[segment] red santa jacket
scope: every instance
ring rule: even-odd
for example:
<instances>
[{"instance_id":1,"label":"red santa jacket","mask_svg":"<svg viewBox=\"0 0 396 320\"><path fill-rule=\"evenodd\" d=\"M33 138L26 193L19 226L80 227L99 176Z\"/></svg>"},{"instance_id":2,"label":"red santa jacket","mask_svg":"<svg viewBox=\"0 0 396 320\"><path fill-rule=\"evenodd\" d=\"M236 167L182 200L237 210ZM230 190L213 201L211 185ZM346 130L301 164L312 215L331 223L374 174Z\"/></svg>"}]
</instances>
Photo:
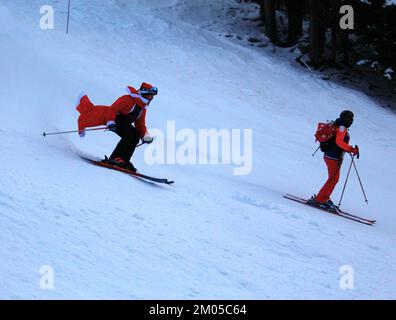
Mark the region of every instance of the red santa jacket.
<instances>
[{"instance_id":1,"label":"red santa jacket","mask_svg":"<svg viewBox=\"0 0 396 320\"><path fill-rule=\"evenodd\" d=\"M87 95L81 97L78 105L76 108L80 115L78 119L78 129L81 134L86 128L91 127L114 124L117 115L127 115L132 112L137 108L141 110L137 118L134 123L136 128L142 138L147 133L146 122L145 124L146 108L149 103L149 100L142 97L136 89L128 85L127 90L129 94L120 97L110 106L94 105L89 99Z\"/></svg>"}]
</instances>

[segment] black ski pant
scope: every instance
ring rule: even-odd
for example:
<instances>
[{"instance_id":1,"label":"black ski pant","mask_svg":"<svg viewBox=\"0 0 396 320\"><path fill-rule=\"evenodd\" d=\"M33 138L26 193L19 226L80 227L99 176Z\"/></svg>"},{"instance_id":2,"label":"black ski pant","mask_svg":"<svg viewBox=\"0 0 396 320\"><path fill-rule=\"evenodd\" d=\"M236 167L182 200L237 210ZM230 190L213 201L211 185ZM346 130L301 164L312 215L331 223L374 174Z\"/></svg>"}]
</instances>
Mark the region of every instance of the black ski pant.
<instances>
[{"instance_id":1,"label":"black ski pant","mask_svg":"<svg viewBox=\"0 0 396 320\"><path fill-rule=\"evenodd\" d=\"M118 143L116 147L110 157L110 159L114 159L118 157L122 158L124 161L129 162L135 150L136 146L140 140L140 136L137 130L131 123L128 117L122 115L118 115L115 120L117 129L115 133L121 137L121 139Z\"/></svg>"}]
</instances>

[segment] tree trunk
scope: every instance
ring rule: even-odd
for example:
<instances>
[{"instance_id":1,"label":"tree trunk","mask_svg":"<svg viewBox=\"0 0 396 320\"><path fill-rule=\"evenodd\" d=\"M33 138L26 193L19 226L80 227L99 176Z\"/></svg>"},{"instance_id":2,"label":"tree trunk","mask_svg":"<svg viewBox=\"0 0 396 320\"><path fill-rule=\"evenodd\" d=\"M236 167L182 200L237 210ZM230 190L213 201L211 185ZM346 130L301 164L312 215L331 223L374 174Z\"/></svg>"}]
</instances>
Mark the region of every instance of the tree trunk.
<instances>
[{"instance_id":1,"label":"tree trunk","mask_svg":"<svg viewBox=\"0 0 396 320\"><path fill-rule=\"evenodd\" d=\"M325 39L325 9L325 1L310 0L310 32L309 30L310 38L310 44L309 53L310 59L314 67L319 67L322 62L323 54Z\"/></svg>"},{"instance_id":2,"label":"tree trunk","mask_svg":"<svg viewBox=\"0 0 396 320\"><path fill-rule=\"evenodd\" d=\"M297 43L298 39L303 33L303 14L304 0L285 0L285 4L287 12L288 18L288 41L291 46Z\"/></svg>"},{"instance_id":3,"label":"tree trunk","mask_svg":"<svg viewBox=\"0 0 396 320\"><path fill-rule=\"evenodd\" d=\"M342 61L345 65L349 65L349 35L348 30L342 30L340 33L340 50L342 54Z\"/></svg>"},{"instance_id":4,"label":"tree trunk","mask_svg":"<svg viewBox=\"0 0 396 320\"><path fill-rule=\"evenodd\" d=\"M329 23L331 31L331 51L330 60L333 64L337 63L337 56L339 52L339 32L340 34L339 19L340 19L339 10L342 4L342 0L332 0L330 1L329 10Z\"/></svg>"},{"instance_id":5,"label":"tree trunk","mask_svg":"<svg viewBox=\"0 0 396 320\"><path fill-rule=\"evenodd\" d=\"M277 40L277 27L275 9L275 0L263 0L262 6L264 8L265 24L266 33L269 38L272 42L276 42Z\"/></svg>"}]
</instances>

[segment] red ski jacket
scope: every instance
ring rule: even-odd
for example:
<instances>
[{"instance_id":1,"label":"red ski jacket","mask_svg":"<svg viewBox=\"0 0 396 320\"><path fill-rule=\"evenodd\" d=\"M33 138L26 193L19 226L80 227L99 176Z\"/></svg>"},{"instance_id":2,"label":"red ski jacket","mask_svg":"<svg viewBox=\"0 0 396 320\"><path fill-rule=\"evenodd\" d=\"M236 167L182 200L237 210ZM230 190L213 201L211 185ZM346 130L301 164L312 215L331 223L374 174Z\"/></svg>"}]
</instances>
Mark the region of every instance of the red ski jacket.
<instances>
[{"instance_id":1,"label":"red ski jacket","mask_svg":"<svg viewBox=\"0 0 396 320\"><path fill-rule=\"evenodd\" d=\"M80 115L78 119L78 129L81 134L86 128L104 125L109 126L110 124L114 124L117 115L127 115L138 108L138 114L137 118L134 122L135 126L141 137L143 137L147 132L145 120L146 116L146 108L149 104L149 100L142 97L136 89L128 85L127 90L129 94L122 96L115 101L111 106L95 105L90 101L87 95L82 96L77 107L76 108Z\"/></svg>"},{"instance_id":2,"label":"red ski jacket","mask_svg":"<svg viewBox=\"0 0 396 320\"><path fill-rule=\"evenodd\" d=\"M352 152L355 148L349 144L350 137L347 128L343 126L337 126L336 130L336 134L331 140L328 148L325 152L324 156L327 158L334 160L338 160L342 158L343 158L344 151L345 152Z\"/></svg>"}]
</instances>

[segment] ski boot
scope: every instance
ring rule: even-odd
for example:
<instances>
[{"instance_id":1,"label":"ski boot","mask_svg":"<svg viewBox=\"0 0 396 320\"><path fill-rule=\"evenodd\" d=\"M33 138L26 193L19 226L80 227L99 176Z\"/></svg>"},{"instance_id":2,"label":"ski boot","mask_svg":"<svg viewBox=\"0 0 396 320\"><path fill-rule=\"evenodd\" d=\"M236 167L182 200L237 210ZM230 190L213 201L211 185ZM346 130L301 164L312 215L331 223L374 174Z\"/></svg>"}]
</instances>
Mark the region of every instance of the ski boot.
<instances>
[{"instance_id":1,"label":"ski boot","mask_svg":"<svg viewBox=\"0 0 396 320\"><path fill-rule=\"evenodd\" d=\"M118 157L114 159L109 159L106 155L105 158L102 162L108 164L119 167L124 169L128 169L127 166L127 164L122 158Z\"/></svg>"},{"instance_id":2,"label":"ski boot","mask_svg":"<svg viewBox=\"0 0 396 320\"><path fill-rule=\"evenodd\" d=\"M328 200L328 201L322 204L322 206L328 210L332 211L337 212L339 211L339 207L333 203L331 199Z\"/></svg>"},{"instance_id":3,"label":"ski boot","mask_svg":"<svg viewBox=\"0 0 396 320\"><path fill-rule=\"evenodd\" d=\"M316 199L316 195L313 195L308 201L307 199L307 204L308 204L322 208L330 211L337 212L339 211L339 207L334 204L331 199L323 203L317 201Z\"/></svg>"},{"instance_id":4,"label":"ski boot","mask_svg":"<svg viewBox=\"0 0 396 320\"><path fill-rule=\"evenodd\" d=\"M102 160L102 162L108 164L116 166L133 172L137 172L137 170L130 161L125 162L122 158L118 157L114 159L110 159L106 156L105 155L105 159Z\"/></svg>"},{"instance_id":5,"label":"ski boot","mask_svg":"<svg viewBox=\"0 0 396 320\"><path fill-rule=\"evenodd\" d=\"M318 206L320 206L320 203L316 201L316 195L314 195L309 199L308 198L307 203L311 205Z\"/></svg>"},{"instance_id":6,"label":"ski boot","mask_svg":"<svg viewBox=\"0 0 396 320\"><path fill-rule=\"evenodd\" d=\"M125 162L126 168L128 170L136 173L137 171L137 170L134 166L130 161L126 161L128 162Z\"/></svg>"}]
</instances>

